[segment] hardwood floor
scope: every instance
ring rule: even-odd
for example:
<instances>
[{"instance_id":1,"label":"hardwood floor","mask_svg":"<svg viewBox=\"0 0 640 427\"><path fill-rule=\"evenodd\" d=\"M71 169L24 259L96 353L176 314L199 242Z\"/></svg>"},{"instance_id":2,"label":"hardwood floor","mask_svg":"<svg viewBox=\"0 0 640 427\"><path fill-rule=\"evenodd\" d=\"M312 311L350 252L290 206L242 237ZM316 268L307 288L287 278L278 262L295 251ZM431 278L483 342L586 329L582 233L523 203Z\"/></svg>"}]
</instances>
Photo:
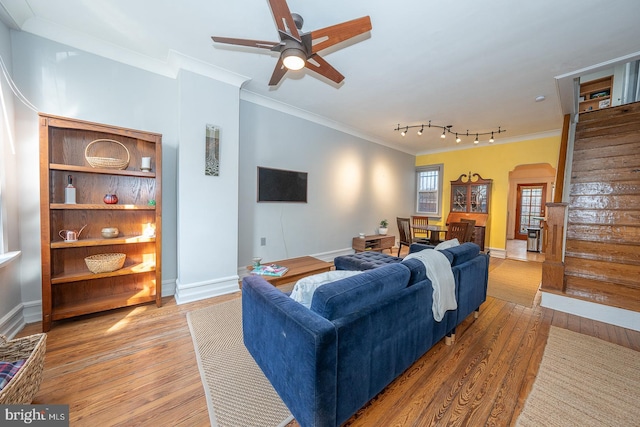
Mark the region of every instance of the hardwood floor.
<instances>
[{"instance_id":1,"label":"hardwood floor","mask_svg":"<svg viewBox=\"0 0 640 427\"><path fill-rule=\"evenodd\" d=\"M150 305L118 310L55 324L48 337L44 379L34 403L70 404L71 426L130 426L134 425L175 426L207 426L209 422L205 397L186 320L189 311L237 298L241 294L234 294L178 306L172 297L165 298L161 308ZM502 426L514 424L533 382L543 353L550 324L593 336L640 351L640 332L633 331L539 307L528 308L489 297L483 305L478 320L471 316L458 328L455 345L447 346L441 341L345 424L351 426L493 425ZM29 324L20 335L40 332L40 324ZM504 260L492 258L490 270Z\"/></svg>"}]
</instances>

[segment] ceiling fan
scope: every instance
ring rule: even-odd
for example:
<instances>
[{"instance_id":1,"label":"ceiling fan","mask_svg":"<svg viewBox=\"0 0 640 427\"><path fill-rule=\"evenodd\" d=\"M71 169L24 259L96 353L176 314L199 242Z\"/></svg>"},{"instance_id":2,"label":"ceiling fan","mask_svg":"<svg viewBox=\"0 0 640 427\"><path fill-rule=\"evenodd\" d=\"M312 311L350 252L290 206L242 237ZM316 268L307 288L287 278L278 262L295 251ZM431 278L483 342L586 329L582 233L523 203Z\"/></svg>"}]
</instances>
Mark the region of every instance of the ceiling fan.
<instances>
[{"instance_id":1,"label":"ceiling fan","mask_svg":"<svg viewBox=\"0 0 640 427\"><path fill-rule=\"evenodd\" d=\"M270 87L277 85L284 76L288 70L299 70L305 67L337 83L344 81L344 76L340 73L317 53L322 50L366 32L372 29L370 17L367 16L306 33L301 32L303 21L301 16L291 12L285 0L268 0L275 19L281 42L275 42L212 36L214 42L268 49L275 52L280 52L280 57L269 82Z\"/></svg>"}]
</instances>

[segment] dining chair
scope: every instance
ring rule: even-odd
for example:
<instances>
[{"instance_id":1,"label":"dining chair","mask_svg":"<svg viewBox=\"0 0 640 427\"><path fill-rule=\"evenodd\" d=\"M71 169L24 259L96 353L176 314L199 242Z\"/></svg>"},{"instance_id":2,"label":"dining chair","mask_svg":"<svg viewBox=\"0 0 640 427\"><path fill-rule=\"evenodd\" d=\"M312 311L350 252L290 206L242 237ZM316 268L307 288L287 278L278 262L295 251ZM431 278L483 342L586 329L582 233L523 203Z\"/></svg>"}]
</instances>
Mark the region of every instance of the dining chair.
<instances>
[{"instance_id":1,"label":"dining chair","mask_svg":"<svg viewBox=\"0 0 640 427\"><path fill-rule=\"evenodd\" d=\"M414 239L418 238L419 239L425 239L425 240L429 238L429 234L427 230L415 228L417 227L415 226L424 227L428 226L428 216L411 216L411 222L412 230Z\"/></svg>"},{"instance_id":2,"label":"dining chair","mask_svg":"<svg viewBox=\"0 0 640 427\"><path fill-rule=\"evenodd\" d=\"M475 228L476 220L472 219L461 218L459 222L465 222L469 224L467 228L467 233L465 237L465 242L474 242L475 240Z\"/></svg>"},{"instance_id":3,"label":"dining chair","mask_svg":"<svg viewBox=\"0 0 640 427\"><path fill-rule=\"evenodd\" d=\"M464 243L468 226L469 228L469 223L465 222L453 222L448 225L446 236L446 240L451 240L455 238L461 243Z\"/></svg>"},{"instance_id":4,"label":"dining chair","mask_svg":"<svg viewBox=\"0 0 640 427\"><path fill-rule=\"evenodd\" d=\"M398 251L398 258L400 255L401 249L403 245L409 247L413 243L429 243L429 240L426 238L413 238L411 228L412 230L410 219L397 217L397 224L400 236L399 240Z\"/></svg>"}]
</instances>

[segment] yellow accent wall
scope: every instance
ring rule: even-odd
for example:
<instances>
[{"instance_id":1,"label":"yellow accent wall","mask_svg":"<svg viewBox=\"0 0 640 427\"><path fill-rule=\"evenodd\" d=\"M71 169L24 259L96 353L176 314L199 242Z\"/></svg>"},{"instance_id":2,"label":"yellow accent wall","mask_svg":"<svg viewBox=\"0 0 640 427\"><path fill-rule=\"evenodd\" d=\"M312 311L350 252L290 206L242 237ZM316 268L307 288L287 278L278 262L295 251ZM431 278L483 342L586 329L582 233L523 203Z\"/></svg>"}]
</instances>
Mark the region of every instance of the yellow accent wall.
<instances>
[{"instance_id":1,"label":"yellow accent wall","mask_svg":"<svg viewBox=\"0 0 640 427\"><path fill-rule=\"evenodd\" d=\"M488 249L506 249L506 244L509 184L509 172L519 165L547 163L557 170L557 167L561 137L559 136L548 137L505 144L487 145L461 150L431 154L420 155L416 157L416 166L420 166L436 164L444 164L443 202L443 216L440 221L433 220L434 224L444 224L449 212L451 187L449 182L458 179L461 174L476 173L484 178L493 180L490 202L488 228L489 236Z\"/></svg>"}]
</instances>

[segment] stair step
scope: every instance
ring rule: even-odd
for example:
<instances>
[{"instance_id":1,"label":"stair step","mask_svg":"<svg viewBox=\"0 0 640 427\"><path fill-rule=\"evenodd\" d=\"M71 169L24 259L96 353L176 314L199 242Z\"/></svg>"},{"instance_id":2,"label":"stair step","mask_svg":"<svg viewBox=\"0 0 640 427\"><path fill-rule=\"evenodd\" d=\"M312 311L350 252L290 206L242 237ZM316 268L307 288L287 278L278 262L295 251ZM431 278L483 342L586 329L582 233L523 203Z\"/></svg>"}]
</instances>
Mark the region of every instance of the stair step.
<instances>
[{"instance_id":1,"label":"stair step","mask_svg":"<svg viewBox=\"0 0 640 427\"><path fill-rule=\"evenodd\" d=\"M622 284L634 288L640 292L640 264L627 264L609 261L590 259L585 257L567 256L565 253L565 275Z\"/></svg>"},{"instance_id":2,"label":"stair step","mask_svg":"<svg viewBox=\"0 0 640 427\"><path fill-rule=\"evenodd\" d=\"M566 276L566 284L565 295L570 297L633 311L640 312L640 301L637 297L639 290L636 288L627 286L623 284L602 281L570 276Z\"/></svg>"},{"instance_id":3,"label":"stair step","mask_svg":"<svg viewBox=\"0 0 640 427\"><path fill-rule=\"evenodd\" d=\"M565 256L575 258L587 259L610 263L612 262L616 263L640 266L640 246L632 244L616 244L599 241L595 242L575 239L566 239L566 247Z\"/></svg>"}]
</instances>

